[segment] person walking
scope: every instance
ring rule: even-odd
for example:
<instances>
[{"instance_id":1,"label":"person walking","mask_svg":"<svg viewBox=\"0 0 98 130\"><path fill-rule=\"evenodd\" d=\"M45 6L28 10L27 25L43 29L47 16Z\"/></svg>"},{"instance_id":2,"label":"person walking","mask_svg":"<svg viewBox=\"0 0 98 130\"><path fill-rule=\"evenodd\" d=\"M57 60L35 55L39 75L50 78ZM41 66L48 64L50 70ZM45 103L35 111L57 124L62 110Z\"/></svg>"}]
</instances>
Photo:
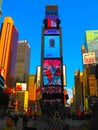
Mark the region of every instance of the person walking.
<instances>
[{"instance_id":1,"label":"person walking","mask_svg":"<svg viewBox=\"0 0 98 130\"><path fill-rule=\"evenodd\" d=\"M14 122L12 117L10 115L8 118L7 116L6 124L3 125L1 129L0 127L0 130L16 130L16 127L14 126Z\"/></svg>"}]
</instances>

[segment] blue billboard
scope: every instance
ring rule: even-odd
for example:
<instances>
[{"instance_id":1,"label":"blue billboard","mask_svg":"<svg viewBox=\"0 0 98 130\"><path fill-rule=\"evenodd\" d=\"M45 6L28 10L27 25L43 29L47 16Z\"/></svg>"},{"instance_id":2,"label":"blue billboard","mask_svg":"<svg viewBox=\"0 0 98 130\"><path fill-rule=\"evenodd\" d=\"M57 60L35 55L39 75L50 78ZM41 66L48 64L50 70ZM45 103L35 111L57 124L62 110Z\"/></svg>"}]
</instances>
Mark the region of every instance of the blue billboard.
<instances>
[{"instance_id":1,"label":"blue billboard","mask_svg":"<svg viewBox=\"0 0 98 130\"><path fill-rule=\"evenodd\" d=\"M60 58L60 36L57 36L53 35L55 36L51 35L53 36L50 35L48 36L44 36L44 58Z\"/></svg>"}]
</instances>

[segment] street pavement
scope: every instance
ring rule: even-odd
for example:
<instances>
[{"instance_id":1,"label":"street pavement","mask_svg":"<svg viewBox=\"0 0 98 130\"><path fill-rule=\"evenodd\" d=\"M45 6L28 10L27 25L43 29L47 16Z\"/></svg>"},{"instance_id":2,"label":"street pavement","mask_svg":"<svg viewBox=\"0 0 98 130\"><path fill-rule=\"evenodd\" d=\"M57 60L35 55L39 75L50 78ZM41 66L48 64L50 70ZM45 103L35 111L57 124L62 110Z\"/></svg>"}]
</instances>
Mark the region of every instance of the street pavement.
<instances>
[{"instance_id":1,"label":"street pavement","mask_svg":"<svg viewBox=\"0 0 98 130\"><path fill-rule=\"evenodd\" d=\"M2 119L0 119L0 129L6 122L6 118Z\"/></svg>"},{"instance_id":2,"label":"street pavement","mask_svg":"<svg viewBox=\"0 0 98 130\"><path fill-rule=\"evenodd\" d=\"M16 128L18 130L22 130L23 129L23 125L22 118L19 118Z\"/></svg>"},{"instance_id":3,"label":"street pavement","mask_svg":"<svg viewBox=\"0 0 98 130\"><path fill-rule=\"evenodd\" d=\"M64 130L65 125L68 124L69 128L69 130L83 130L83 127L82 127L85 123L86 122L88 121L73 120L72 119L60 120L55 120L50 118L50 117L43 116L41 117L40 117L36 120L31 119L29 120L28 121L27 126L31 128L36 128L38 130L54 130L52 129L59 130ZM19 120L17 124L17 130L23 130L23 125L22 118L19 118ZM0 120L0 129L6 122L6 118L2 120Z\"/></svg>"}]
</instances>

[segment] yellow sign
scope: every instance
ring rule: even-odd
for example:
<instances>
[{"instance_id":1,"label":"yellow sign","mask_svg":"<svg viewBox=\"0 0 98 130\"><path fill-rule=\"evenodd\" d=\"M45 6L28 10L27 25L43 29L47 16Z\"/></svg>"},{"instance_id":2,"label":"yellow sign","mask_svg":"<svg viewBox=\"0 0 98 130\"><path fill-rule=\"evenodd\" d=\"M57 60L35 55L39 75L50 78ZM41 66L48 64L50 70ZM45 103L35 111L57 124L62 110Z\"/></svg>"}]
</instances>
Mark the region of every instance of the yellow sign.
<instances>
[{"instance_id":1,"label":"yellow sign","mask_svg":"<svg viewBox=\"0 0 98 130\"><path fill-rule=\"evenodd\" d=\"M60 115L58 111L56 111L54 115L54 119L61 119Z\"/></svg>"}]
</instances>

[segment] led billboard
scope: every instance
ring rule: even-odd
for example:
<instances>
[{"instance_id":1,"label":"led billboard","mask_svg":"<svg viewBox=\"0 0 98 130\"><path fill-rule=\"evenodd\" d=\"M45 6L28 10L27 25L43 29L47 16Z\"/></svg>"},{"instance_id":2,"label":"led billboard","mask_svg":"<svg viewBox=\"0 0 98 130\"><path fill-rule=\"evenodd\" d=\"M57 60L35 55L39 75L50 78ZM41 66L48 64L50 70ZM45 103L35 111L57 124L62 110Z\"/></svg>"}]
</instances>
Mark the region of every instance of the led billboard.
<instances>
[{"instance_id":1,"label":"led billboard","mask_svg":"<svg viewBox=\"0 0 98 130\"><path fill-rule=\"evenodd\" d=\"M16 83L16 91L28 90L27 89L27 84L25 83Z\"/></svg>"},{"instance_id":2,"label":"led billboard","mask_svg":"<svg viewBox=\"0 0 98 130\"><path fill-rule=\"evenodd\" d=\"M45 29L44 31L44 35L50 35L48 34L52 35L51 34L55 35L59 35L60 33L61 32L57 29Z\"/></svg>"},{"instance_id":3,"label":"led billboard","mask_svg":"<svg viewBox=\"0 0 98 130\"><path fill-rule=\"evenodd\" d=\"M88 53L83 53L83 64L92 64L96 63L95 56L95 52L90 52Z\"/></svg>"},{"instance_id":4,"label":"led billboard","mask_svg":"<svg viewBox=\"0 0 98 130\"><path fill-rule=\"evenodd\" d=\"M47 28L53 28L57 27L57 20L56 19L52 19L48 18L47 21Z\"/></svg>"},{"instance_id":5,"label":"led billboard","mask_svg":"<svg viewBox=\"0 0 98 130\"><path fill-rule=\"evenodd\" d=\"M55 86L57 87L53 86L50 86L46 87L42 87L42 94L47 94L48 91L48 94L53 94L58 93L56 94L62 93L62 89L61 86Z\"/></svg>"},{"instance_id":6,"label":"led billboard","mask_svg":"<svg viewBox=\"0 0 98 130\"><path fill-rule=\"evenodd\" d=\"M36 93L36 100L40 100L38 99L42 98L41 89L40 90L41 78L40 80L41 74L41 66L38 66L37 69L37 80Z\"/></svg>"},{"instance_id":7,"label":"led billboard","mask_svg":"<svg viewBox=\"0 0 98 130\"><path fill-rule=\"evenodd\" d=\"M45 59L43 65L43 80L44 86L47 85L45 86L53 85L57 85L55 86L59 85L62 85L61 80L61 61L58 59Z\"/></svg>"},{"instance_id":8,"label":"led billboard","mask_svg":"<svg viewBox=\"0 0 98 130\"><path fill-rule=\"evenodd\" d=\"M44 58L60 58L60 36L54 36L56 35L52 36L44 36Z\"/></svg>"},{"instance_id":9,"label":"led billboard","mask_svg":"<svg viewBox=\"0 0 98 130\"><path fill-rule=\"evenodd\" d=\"M63 86L66 86L66 68L64 64L63 67Z\"/></svg>"}]
</instances>

